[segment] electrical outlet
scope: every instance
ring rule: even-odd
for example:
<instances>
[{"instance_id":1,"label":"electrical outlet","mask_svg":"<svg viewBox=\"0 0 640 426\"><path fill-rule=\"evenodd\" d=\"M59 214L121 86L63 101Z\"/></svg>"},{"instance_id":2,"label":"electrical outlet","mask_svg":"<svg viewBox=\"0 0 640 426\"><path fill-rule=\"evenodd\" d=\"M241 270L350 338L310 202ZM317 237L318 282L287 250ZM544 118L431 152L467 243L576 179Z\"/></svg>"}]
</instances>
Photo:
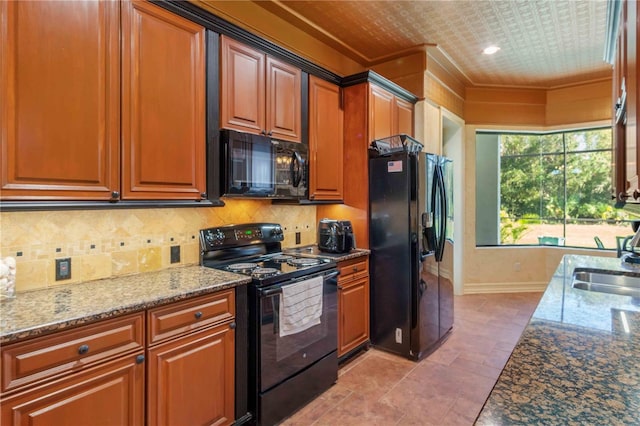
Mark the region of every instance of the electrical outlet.
<instances>
[{"instance_id":1,"label":"electrical outlet","mask_svg":"<svg viewBox=\"0 0 640 426\"><path fill-rule=\"evenodd\" d=\"M395 337L395 339L396 343L401 344L402 342L402 331L400 328L396 328Z\"/></svg>"},{"instance_id":2,"label":"electrical outlet","mask_svg":"<svg viewBox=\"0 0 640 426\"><path fill-rule=\"evenodd\" d=\"M179 263L180 261L180 245L170 246L170 263Z\"/></svg>"},{"instance_id":3,"label":"electrical outlet","mask_svg":"<svg viewBox=\"0 0 640 426\"><path fill-rule=\"evenodd\" d=\"M295 244L297 245L301 244L301 233L299 232L295 232Z\"/></svg>"},{"instance_id":4,"label":"electrical outlet","mask_svg":"<svg viewBox=\"0 0 640 426\"><path fill-rule=\"evenodd\" d=\"M64 258L60 259L55 259L55 281L70 279L71 277L71 258Z\"/></svg>"}]
</instances>

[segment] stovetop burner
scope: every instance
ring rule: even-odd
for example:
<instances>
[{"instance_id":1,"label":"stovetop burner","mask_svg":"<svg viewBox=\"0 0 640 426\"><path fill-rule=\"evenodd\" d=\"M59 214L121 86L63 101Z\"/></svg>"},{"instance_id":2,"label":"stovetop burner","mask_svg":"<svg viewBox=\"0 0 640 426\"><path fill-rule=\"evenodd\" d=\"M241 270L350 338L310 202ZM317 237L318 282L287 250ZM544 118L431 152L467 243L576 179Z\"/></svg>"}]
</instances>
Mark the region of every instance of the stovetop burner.
<instances>
[{"instance_id":1,"label":"stovetop burner","mask_svg":"<svg viewBox=\"0 0 640 426\"><path fill-rule=\"evenodd\" d=\"M300 267L306 267L316 265L322 263L321 260L313 258L293 258L289 260L288 259L287 263L293 266Z\"/></svg>"},{"instance_id":2,"label":"stovetop burner","mask_svg":"<svg viewBox=\"0 0 640 426\"><path fill-rule=\"evenodd\" d=\"M230 265L229 266L228 264L227 269L232 272L247 274L258 267L258 263L235 263Z\"/></svg>"},{"instance_id":3,"label":"stovetop burner","mask_svg":"<svg viewBox=\"0 0 640 426\"><path fill-rule=\"evenodd\" d=\"M251 273L251 274L253 278L262 279L277 275L281 272L277 269L275 268L255 268Z\"/></svg>"},{"instance_id":4,"label":"stovetop burner","mask_svg":"<svg viewBox=\"0 0 640 426\"><path fill-rule=\"evenodd\" d=\"M273 262L280 263L288 262L290 260L294 258L292 255L291 255L279 254L281 255L277 255L270 258Z\"/></svg>"}]
</instances>

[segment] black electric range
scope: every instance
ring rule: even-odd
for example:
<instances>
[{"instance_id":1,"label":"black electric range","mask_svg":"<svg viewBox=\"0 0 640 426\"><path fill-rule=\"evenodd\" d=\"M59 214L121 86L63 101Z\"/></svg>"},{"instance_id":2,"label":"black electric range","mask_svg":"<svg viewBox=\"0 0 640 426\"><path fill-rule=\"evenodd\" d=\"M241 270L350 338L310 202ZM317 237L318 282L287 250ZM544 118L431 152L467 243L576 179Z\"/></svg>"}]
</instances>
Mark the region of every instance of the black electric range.
<instances>
[{"instance_id":1,"label":"black electric range","mask_svg":"<svg viewBox=\"0 0 640 426\"><path fill-rule=\"evenodd\" d=\"M279 224L267 223L253 223L204 229L200 231L201 255L201 265L213 268L251 276L253 281L247 286L248 345L242 347L248 363L248 407L257 425L270 425L277 424L333 385L337 379L338 364L337 359L337 280L338 272L336 263L328 258L312 258L282 252L281 242L284 238L284 230ZM286 327L292 317L287 318L284 308L287 304L284 294L294 289L299 292L304 290L305 304L314 313L307 324L296 324L296 332L290 332Z\"/></svg>"}]
</instances>

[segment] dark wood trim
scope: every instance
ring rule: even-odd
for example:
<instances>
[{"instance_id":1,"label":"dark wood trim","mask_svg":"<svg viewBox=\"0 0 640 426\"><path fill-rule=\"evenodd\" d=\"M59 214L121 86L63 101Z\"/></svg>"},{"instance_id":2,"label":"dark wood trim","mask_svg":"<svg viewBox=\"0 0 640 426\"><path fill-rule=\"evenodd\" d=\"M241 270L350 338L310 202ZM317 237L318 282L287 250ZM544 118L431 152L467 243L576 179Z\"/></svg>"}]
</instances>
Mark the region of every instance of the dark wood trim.
<instances>
[{"instance_id":1,"label":"dark wood trim","mask_svg":"<svg viewBox=\"0 0 640 426\"><path fill-rule=\"evenodd\" d=\"M222 182L221 152L220 145L220 99L219 83L220 77L219 57L220 55L219 34L211 30L207 30L206 37L206 111L207 116L206 121L206 143L207 199L217 202L222 194L221 182Z\"/></svg>"},{"instance_id":2,"label":"dark wood trim","mask_svg":"<svg viewBox=\"0 0 640 426\"><path fill-rule=\"evenodd\" d=\"M302 133L301 138L301 142L308 146L309 113L309 74L303 71L301 74L301 131ZM307 178L308 181L308 175Z\"/></svg>"},{"instance_id":3,"label":"dark wood trim","mask_svg":"<svg viewBox=\"0 0 640 426\"><path fill-rule=\"evenodd\" d=\"M91 210L112 209L155 208L197 207L221 207L225 205L222 200L215 199L207 200L200 201L178 200L152 200L130 201L105 202L103 201L56 201L52 200L42 201L33 201L29 200L19 201L10 201L0 202L0 211L6 212L23 211L42 211L65 210Z\"/></svg>"},{"instance_id":4,"label":"dark wood trim","mask_svg":"<svg viewBox=\"0 0 640 426\"><path fill-rule=\"evenodd\" d=\"M235 320L236 324L235 335L235 412L236 421L234 425L238 425L249 422L253 417L248 406L248 388L249 384L248 369L248 358L247 349L249 345L248 334L248 321L249 315L247 286L239 286L235 288L236 313Z\"/></svg>"},{"instance_id":5,"label":"dark wood trim","mask_svg":"<svg viewBox=\"0 0 640 426\"><path fill-rule=\"evenodd\" d=\"M373 83L382 88L388 91L394 95L410 103L415 104L419 98L412 93L398 85L373 71L369 70L364 72L344 77L342 80L342 87L347 87L367 82Z\"/></svg>"},{"instance_id":6,"label":"dark wood trim","mask_svg":"<svg viewBox=\"0 0 640 426\"><path fill-rule=\"evenodd\" d=\"M309 61L283 48L249 32L189 2L181 0L151 0L156 4L186 18L198 23L215 32L229 36L236 40L262 51L267 54L283 60L295 66L308 73L336 84L340 84L341 80L340 76Z\"/></svg>"},{"instance_id":7,"label":"dark wood trim","mask_svg":"<svg viewBox=\"0 0 640 426\"><path fill-rule=\"evenodd\" d=\"M272 199L272 204L277 205L319 205L340 204L344 204L344 200L314 200L302 199L298 200L290 199Z\"/></svg>"}]
</instances>

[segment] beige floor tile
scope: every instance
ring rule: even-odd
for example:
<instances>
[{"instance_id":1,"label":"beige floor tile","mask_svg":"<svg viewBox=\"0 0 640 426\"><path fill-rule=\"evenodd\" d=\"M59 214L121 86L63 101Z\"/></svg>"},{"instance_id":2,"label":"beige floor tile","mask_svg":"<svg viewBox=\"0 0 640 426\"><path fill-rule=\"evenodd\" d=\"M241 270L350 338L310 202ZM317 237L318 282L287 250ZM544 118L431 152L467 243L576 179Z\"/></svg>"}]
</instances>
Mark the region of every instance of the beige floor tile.
<instances>
[{"instance_id":1,"label":"beige floor tile","mask_svg":"<svg viewBox=\"0 0 640 426\"><path fill-rule=\"evenodd\" d=\"M455 320L453 332L441 347L420 362L416 362L372 348L341 366L337 384L282 423L287 426L326 425L358 426L363 425L418 425L422 426L441 425L467 426L472 425L539 301L542 293L468 295L455 297Z\"/></svg>"}]
</instances>

